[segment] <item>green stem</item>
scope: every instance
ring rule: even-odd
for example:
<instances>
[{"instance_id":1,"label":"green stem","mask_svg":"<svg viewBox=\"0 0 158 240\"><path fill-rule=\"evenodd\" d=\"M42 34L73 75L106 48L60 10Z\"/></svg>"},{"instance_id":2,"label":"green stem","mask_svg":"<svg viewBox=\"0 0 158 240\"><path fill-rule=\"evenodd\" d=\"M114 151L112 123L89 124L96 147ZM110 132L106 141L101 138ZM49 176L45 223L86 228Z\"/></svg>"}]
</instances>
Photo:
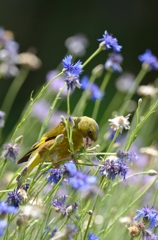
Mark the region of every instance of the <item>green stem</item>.
<instances>
[{"instance_id":1,"label":"green stem","mask_svg":"<svg viewBox=\"0 0 158 240\"><path fill-rule=\"evenodd\" d=\"M54 80L63 74L63 72L60 73L56 76L50 81L42 87L41 91L39 92L35 98L34 100L31 95L31 101L22 118L18 125L17 125L15 130L12 136L12 142L13 140L15 135L18 130L25 121L30 114L31 112L32 107L37 100L41 97L43 93L49 86Z\"/></svg>"},{"instance_id":2,"label":"green stem","mask_svg":"<svg viewBox=\"0 0 158 240\"><path fill-rule=\"evenodd\" d=\"M135 81L132 86L130 90L129 89L129 93L125 96L124 101L124 103L122 107L119 112L120 114L124 115L126 110L127 110L127 105L128 107L129 99L130 101L135 92L139 84L140 84L147 72L143 67L138 74L135 80Z\"/></svg>"},{"instance_id":3,"label":"green stem","mask_svg":"<svg viewBox=\"0 0 158 240\"><path fill-rule=\"evenodd\" d=\"M11 108L17 95L17 94L19 91L25 80L28 75L29 71L29 69L25 67L26 68L22 68L19 74L13 81L9 88L9 89L6 95L2 105L1 108L2 109L7 113L7 117L8 116ZM6 118L5 119L6 121Z\"/></svg>"},{"instance_id":4,"label":"green stem","mask_svg":"<svg viewBox=\"0 0 158 240\"><path fill-rule=\"evenodd\" d=\"M67 94L67 116L70 117L70 89L68 89Z\"/></svg>"},{"instance_id":5,"label":"green stem","mask_svg":"<svg viewBox=\"0 0 158 240\"><path fill-rule=\"evenodd\" d=\"M76 105L74 110L73 111L73 116L79 115L80 113L80 116L83 115L84 111L86 107L86 103L88 98L89 98L90 94L89 93L89 89L87 89L83 91L82 95ZM92 84L95 80L96 79L94 75L91 75L90 80L89 78L89 83Z\"/></svg>"},{"instance_id":6,"label":"green stem","mask_svg":"<svg viewBox=\"0 0 158 240\"><path fill-rule=\"evenodd\" d=\"M129 209L143 196L154 184L158 179L158 177L156 177L154 181L139 195L136 199L123 210L124 211L120 213L122 214L119 214L113 222L107 229L103 230L99 233L99 235L105 233L107 234L110 230L111 231L115 224L122 216L123 215L129 210L127 209Z\"/></svg>"},{"instance_id":7,"label":"green stem","mask_svg":"<svg viewBox=\"0 0 158 240\"><path fill-rule=\"evenodd\" d=\"M107 72L104 78L100 87L101 92L104 92L107 85L111 77L112 73L113 72ZM92 118L95 119L97 118L98 111L99 111L100 104L102 99L97 99L95 102L95 104L94 109L92 114Z\"/></svg>"},{"instance_id":8,"label":"green stem","mask_svg":"<svg viewBox=\"0 0 158 240\"><path fill-rule=\"evenodd\" d=\"M145 116L144 114L144 118L138 123L140 124L137 124L133 132L134 133L131 133L129 140L128 142L127 140L127 144L125 148L126 152L127 151L131 148L130 147L135 140L137 136L139 131L144 123L155 110L158 105L158 101L155 102L157 103L154 103L146 114Z\"/></svg>"},{"instance_id":9,"label":"green stem","mask_svg":"<svg viewBox=\"0 0 158 240\"><path fill-rule=\"evenodd\" d=\"M86 60L82 66L83 69L92 59L102 51L102 48L99 47L90 57Z\"/></svg>"},{"instance_id":10,"label":"green stem","mask_svg":"<svg viewBox=\"0 0 158 240\"><path fill-rule=\"evenodd\" d=\"M118 129L115 133L114 137L113 138L107 151L107 153L110 151L116 139L119 134L120 130Z\"/></svg>"},{"instance_id":11,"label":"green stem","mask_svg":"<svg viewBox=\"0 0 158 240\"><path fill-rule=\"evenodd\" d=\"M64 85L64 87L59 89L59 92L58 93L53 101L53 102L50 108L49 112L46 117L40 131L40 133L38 137L39 140L42 136L47 126L51 116L54 110L55 106L57 102L60 98L60 96L66 85Z\"/></svg>"},{"instance_id":12,"label":"green stem","mask_svg":"<svg viewBox=\"0 0 158 240\"><path fill-rule=\"evenodd\" d=\"M89 228L92 218L93 214L91 214L89 218L89 219L86 229L83 240L87 240L86 239Z\"/></svg>"},{"instance_id":13,"label":"green stem","mask_svg":"<svg viewBox=\"0 0 158 240\"><path fill-rule=\"evenodd\" d=\"M67 217L66 219L61 226L58 231L62 230L62 229L67 222L69 218Z\"/></svg>"},{"instance_id":14,"label":"green stem","mask_svg":"<svg viewBox=\"0 0 158 240\"><path fill-rule=\"evenodd\" d=\"M2 166L0 170L0 180L2 175L3 175L5 168L7 164L7 160L5 158L2 165Z\"/></svg>"}]
</instances>

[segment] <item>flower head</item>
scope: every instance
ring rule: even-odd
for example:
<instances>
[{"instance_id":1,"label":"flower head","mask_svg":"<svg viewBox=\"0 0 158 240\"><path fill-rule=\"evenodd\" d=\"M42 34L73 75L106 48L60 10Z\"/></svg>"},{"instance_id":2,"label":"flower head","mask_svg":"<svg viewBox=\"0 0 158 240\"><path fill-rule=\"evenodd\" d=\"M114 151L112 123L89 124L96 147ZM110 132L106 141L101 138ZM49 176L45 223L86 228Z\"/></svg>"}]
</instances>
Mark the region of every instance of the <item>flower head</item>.
<instances>
[{"instance_id":1,"label":"flower head","mask_svg":"<svg viewBox=\"0 0 158 240\"><path fill-rule=\"evenodd\" d=\"M56 184L60 181L63 176L63 170L60 168L51 168L51 169L46 172L49 172L50 174L48 178L47 176L47 181L52 183Z\"/></svg>"},{"instance_id":2,"label":"flower head","mask_svg":"<svg viewBox=\"0 0 158 240\"><path fill-rule=\"evenodd\" d=\"M10 206L5 202L1 202L0 200L0 213L1 215L5 215L6 213L15 214L17 213L17 208L13 207L15 206Z\"/></svg>"},{"instance_id":3,"label":"flower head","mask_svg":"<svg viewBox=\"0 0 158 240\"><path fill-rule=\"evenodd\" d=\"M142 233L142 240L157 240L158 239L156 235L151 232L153 231L149 230L144 230Z\"/></svg>"},{"instance_id":4,"label":"flower head","mask_svg":"<svg viewBox=\"0 0 158 240\"><path fill-rule=\"evenodd\" d=\"M31 52L26 52L18 54L16 62L17 62L17 64L23 65L32 70L36 70L36 69L40 68L40 67L42 63L40 59L34 54Z\"/></svg>"},{"instance_id":5,"label":"flower head","mask_svg":"<svg viewBox=\"0 0 158 240\"><path fill-rule=\"evenodd\" d=\"M13 206L17 208L18 206L19 208L19 204L20 206L22 199L22 195L21 197L20 191L19 191L16 189L15 188L12 192L8 193L8 197L6 201L7 202L9 206Z\"/></svg>"},{"instance_id":6,"label":"flower head","mask_svg":"<svg viewBox=\"0 0 158 240\"><path fill-rule=\"evenodd\" d=\"M91 233L89 233L88 236L88 240L100 240L100 238L99 238L95 235Z\"/></svg>"},{"instance_id":7,"label":"flower head","mask_svg":"<svg viewBox=\"0 0 158 240\"><path fill-rule=\"evenodd\" d=\"M81 88L84 90L88 90L90 94L92 100L95 101L98 99L103 99L104 93L102 92L101 91L99 87L95 84L93 83L92 85L89 81L89 78L86 76L84 76L81 80Z\"/></svg>"},{"instance_id":8,"label":"flower head","mask_svg":"<svg viewBox=\"0 0 158 240\"><path fill-rule=\"evenodd\" d=\"M133 74L129 73L124 73L119 77L117 78L116 83L116 88L121 92L127 92L125 93L129 92L129 91L134 83L135 77Z\"/></svg>"},{"instance_id":9,"label":"flower head","mask_svg":"<svg viewBox=\"0 0 158 240\"><path fill-rule=\"evenodd\" d=\"M143 63L143 66L149 70L158 70L158 61L157 57L152 54L151 50L147 49L145 53L139 56L138 57L139 61Z\"/></svg>"},{"instance_id":10,"label":"flower head","mask_svg":"<svg viewBox=\"0 0 158 240\"><path fill-rule=\"evenodd\" d=\"M69 240L74 239L74 237L79 230L78 229L75 225L71 225L69 224L70 225L66 225L66 237L68 238L65 238Z\"/></svg>"},{"instance_id":11,"label":"flower head","mask_svg":"<svg viewBox=\"0 0 158 240\"><path fill-rule=\"evenodd\" d=\"M4 220L0 220L0 236L3 236L4 234L4 230L7 226L7 222Z\"/></svg>"},{"instance_id":12,"label":"flower head","mask_svg":"<svg viewBox=\"0 0 158 240\"><path fill-rule=\"evenodd\" d=\"M6 143L3 147L2 155L1 156L2 158L10 160L16 162L16 158L20 149L18 144L14 143L16 144L9 143L7 145Z\"/></svg>"},{"instance_id":13,"label":"flower head","mask_svg":"<svg viewBox=\"0 0 158 240\"><path fill-rule=\"evenodd\" d=\"M6 31L2 28L0 28L0 75L4 77L15 77L18 73L19 71L17 67L16 66L17 62L16 62L18 54L18 50L19 46L17 42L14 41L14 37L12 32L8 31Z\"/></svg>"},{"instance_id":14,"label":"flower head","mask_svg":"<svg viewBox=\"0 0 158 240\"><path fill-rule=\"evenodd\" d=\"M55 226L52 231L51 236L52 237L54 237L56 234L58 230L58 228L59 227Z\"/></svg>"},{"instance_id":15,"label":"flower head","mask_svg":"<svg viewBox=\"0 0 158 240\"><path fill-rule=\"evenodd\" d=\"M77 170L76 165L75 166L74 162L70 161L64 164L65 168L64 174L67 174L67 172L69 176L72 177L76 174Z\"/></svg>"},{"instance_id":16,"label":"flower head","mask_svg":"<svg viewBox=\"0 0 158 240\"><path fill-rule=\"evenodd\" d=\"M66 197L65 195L57 199L53 200L52 204L55 209L57 212L61 212L63 215L70 216L71 214L71 213L75 212L78 207L78 206L77 202L76 202L72 204L67 204L67 206L65 202L66 202L67 195Z\"/></svg>"},{"instance_id":17,"label":"flower head","mask_svg":"<svg viewBox=\"0 0 158 240\"><path fill-rule=\"evenodd\" d=\"M1 111L0 111L0 128L4 127L5 121L4 122L5 112Z\"/></svg>"},{"instance_id":18,"label":"flower head","mask_svg":"<svg viewBox=\"0 0 158 240\"><path fill-rule=\"evenodd\" d=\"M74 176L75 177L71 177L70 176L69 181L72 187L73 188L77 190L81 190L81 189L93 184L96 182L96 177L94 176L88 176L84 173L79 171L77 171Z\"/></svg>"},{"instance_id":19,"label":"flower head","mask_svg":"<svg viewBox=\"0 0 158 240\"><path fill-rule=\"evenodd\" d=\"M86 49L88 45L88 39L82 34L79 34L72 36L67 39L66 38L65 45L70 53L76 56L79 56L80 57L84 55L86 51Z\"/></svg>"},{"instance_id":20,"label":"flower head","mask_svg":"<svg viewBox=\"0 0 158 240\"><path fill-rule=\"evenodd\" d=\"M107 120L111 123L110 124L111 128L115 130L120 130L121 134L124 127L126 130L130 129L130 122L128 120L130 116L130 115L129 113L126 117L122 116L116 116L115 118Z\"/></svg>"},{"instance_id":21,"label":"flower head","mask_svg":"<svg viewBox=\"0 0 158 240\"><path fill-rule=\"evenodd\" d=\"M106 176L108 179L113 180L115 179L117 175L121 175L123 178L124 180L126 177L126 175L129 168L126 163L120 160L121 159L116 159L114 160L108 159L104 161L104 166L100 168L99 173L102 175Z\"/></svg>"},{"instance_id":22,"label":"flower head","mask_svg":"<svg viewBox=\"0 0 158 240\"><path fill-rule=\"evenodd\" d=\"M123 58L120 54L112 53L110 55L109 53L109 58L107 60L105 64L105 68L108 70L112 70L112 71L120 73L121 71L122 73L122 69L120 65L122 63L123 59Z\"/></svg>"},{"instance_id":23,"label":"flower head","mask_svg":"<svg viewBox=\"0 0 158 240\"><path fill-rule=\"evenodd\" d=\"M138 87L137 92L138 94L143 96L150 97L151 98L155 96L158 91L158 88L155 88L153 85L149 84L147 85L142 85Z\"/></svg>"},{"instance_id":24,"label":"flower head","mask_svg":"<svg viewBox=\"0 0 158 240\"><path fill-rule=\"evenodd\" d=\"M79 81L79 76L82 72L82 63L83 62L79 61L78 62L74 64L73 62L72 64L72 55L68 55L70 56L67 56L63 59L62 64L65 72L66 78L65 80L67 84L67 88L71 90L72 90L76 87L80 88L81 86L80 82Z\"/></svg>"},{"instance_id":25,"label":"flower head","mask_svg":"<svg viewBox=\"0 0 158 240\"><path fill-rule=\"evenodd\" d=\"M104 37L97 40L103 43L101 44L104 44L105 49L110 49L112 48L114 52L120 52L122 48L122 46L118 45L118 40L115 38L110 34L106 31L105 31L103 35L103 36Z\"/></svg>"},{"instance_id":26,"label":"flower head","mask_svg":"<svg viewBox=\"0 0 158 240\"><path fill-rule=\"evenodd\" d=\"M148 207L144 207L140 210L135 211L139 214L135 217L134 216L134 220L137 220L141 218L144 219L142 220L149 223L149 227L152 228L154 228L158 226L158 211L154 209L147 206Z\"/></svg>"},{"instance_id":27,"label":"flower head","mask_svg":"<svg viewBox=\"0 0 158 240\"><path fill-rule=\"evenodd\" d=\"M131 164L133 161L133 159L137 159L138 158L137 154L133 151L129 152L122 151L120 150L117 152L117 156L123 161L129 161Z\"/></svg>"}]
</instances>

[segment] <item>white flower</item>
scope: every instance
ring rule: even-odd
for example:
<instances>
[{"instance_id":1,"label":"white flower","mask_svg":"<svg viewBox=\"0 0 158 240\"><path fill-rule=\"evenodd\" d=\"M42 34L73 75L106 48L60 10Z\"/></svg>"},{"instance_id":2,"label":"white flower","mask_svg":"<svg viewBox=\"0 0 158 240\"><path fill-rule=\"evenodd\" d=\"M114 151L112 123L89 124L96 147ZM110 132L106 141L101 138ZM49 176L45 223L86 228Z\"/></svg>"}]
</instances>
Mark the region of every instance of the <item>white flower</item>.
<instances>
[{"instance_id":1,"label":"white flower","mask_svg":"<svg viewBox=\"0 0 158 240\"><path fill-rule=\"evenodd\" d=\"M158 92L158 88L156 88L152 85L150 84L146 86L146 85L139 86L137 92L139 95L147 96L150 97L154 97L154 95Z\"/></svg>"},{"instance_id":2,"label":"white flower","mask_svg":"<svg viewBox=\"0 0 158 240\"><path fill-rule=\"evenodd\" d=\"M153 146L148 146L150 147L145 147L140 149L140 152L149 156L150 157L158 157L158 150Z\"/></svg>"},{"instance_id":3,"label":"white flower","mask_svg":"<svg viewBox=\"0 0 158 240\"><path fill-rule=\"evenodd\" d=\"M116 130L120 130L121 134L124 127L127 131L128 130L130 129L130 122L128 120L130 116L130 115L129 113L126 117L122 116L116 116L115 118L107 120L111 123L110 124L111 128L115 130L116 132Z\"/></svg>"}]
</instances>

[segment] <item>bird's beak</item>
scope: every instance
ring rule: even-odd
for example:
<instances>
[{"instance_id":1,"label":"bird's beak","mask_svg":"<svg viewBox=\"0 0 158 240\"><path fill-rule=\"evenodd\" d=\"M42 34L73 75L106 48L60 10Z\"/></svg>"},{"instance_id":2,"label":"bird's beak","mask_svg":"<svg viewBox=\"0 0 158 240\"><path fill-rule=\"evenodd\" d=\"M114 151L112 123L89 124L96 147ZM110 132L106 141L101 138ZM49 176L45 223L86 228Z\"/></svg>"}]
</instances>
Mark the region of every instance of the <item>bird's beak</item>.
<instances>
[{"instance_id":1,"label":"bird's beak","mask_svg":"<svg viewBox=\"0 0 158 240\"><path fill-rule=\"evenodd\" d=\"M88 148L91 147L94 141L90 138L88 136L84 138L83 139L83 146L84 148Z\"/></svg>"}]
</instances>

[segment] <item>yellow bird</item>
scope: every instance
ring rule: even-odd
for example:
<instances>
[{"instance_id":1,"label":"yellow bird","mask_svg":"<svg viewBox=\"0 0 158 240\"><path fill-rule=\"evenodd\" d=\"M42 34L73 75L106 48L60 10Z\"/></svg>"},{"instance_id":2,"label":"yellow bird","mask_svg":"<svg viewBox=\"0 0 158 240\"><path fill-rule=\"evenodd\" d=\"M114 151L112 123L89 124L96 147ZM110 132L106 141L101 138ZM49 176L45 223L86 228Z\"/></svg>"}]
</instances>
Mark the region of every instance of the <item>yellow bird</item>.
<instances>
[{"instance_id":1,"label":"yellow bird","mask_svg":"<svg viewBox=\"0 0 158 240\"><path fill-rule=\"evenodd\" d=\"M67 161L72 159L70 148L70 144L67 137L68 128L66 122L66 118L65 121L61 121L58 125L42 136L42 138L36 143L31 148L17 163L20 164L24 162L28 161L27 167L25 169L27 176L40 162L52 162L52 165L59 165L61 161ZM99 129L98 125L94 119L85 116L81 117L73 117L69 119L72 124L72 144L73 152L78 151L82 146L86 148L91 146L93 142L97 140L98 136Z\"/></svg>"}]
</instances>

